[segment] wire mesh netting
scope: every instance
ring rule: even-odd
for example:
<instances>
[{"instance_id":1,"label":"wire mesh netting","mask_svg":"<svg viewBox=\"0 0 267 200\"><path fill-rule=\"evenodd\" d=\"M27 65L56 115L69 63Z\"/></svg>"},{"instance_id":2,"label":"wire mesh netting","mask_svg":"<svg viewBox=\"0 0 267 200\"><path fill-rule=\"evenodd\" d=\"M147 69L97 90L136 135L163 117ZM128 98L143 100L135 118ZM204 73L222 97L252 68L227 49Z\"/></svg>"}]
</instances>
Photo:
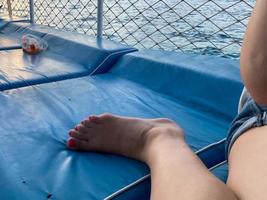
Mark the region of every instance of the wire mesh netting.
<instances>
[{"instance_id":1,"label":"wire mesh netting","mask_svg":"<svg viewBox=\"0 0 267 200\"><path fill-rule=\"evenodd\" d=\"M3 2L2 1L4 0L0 1L0 14L3 15L7 14L7 6L6 8L7 5Z\"/></svg>"},{"instance_id":2,"label":"wire mesh netting","mask_svg":"<svg viewBox=\"0 0 267 200\"><path fill-rule=\"evenodd\" d=\"M29 17L29 0L9 0L9 1L11 5L12 11L12 15L15 16L25 18ZM0 14L3 15L8 15L8 0L0 0Z\"/></svg>"},{"instance_id":3,"label":"wire mesh netting","mask_svg":"<svg viewBox=\"0 0 267 200\"><path fill-rule=\"evenodd\" d=\"M245 28L255 2L255 0L172 0L104 0L104 32L103 37L131 45L141 49L161 49L175 51L186 51L204 54L213 54L238 58ZM96 35L97 19L97 0L34 0L35 19L36 23L43 24L66 30L79 32L91 35ZM28 16L29 4L28 0L11 0L12 3L13 15L22 16ZM2 1L0 11L6 10L6 0Z\"/></svg>"},{"instance_id":4,"label":"wire mesh netting","mask_svg":"<svg viewBox=\"0 0 267 200\"><path fill-rule=\"evenodd\" d=\"M38 23L56 27L60 29L63 29L71 31L76 31L87 34L92 35L96 35L97 20L96 15L97 17L97 1L83 0L85 1L77 0L54 0L52 1L36 0L34 4L35 6L35 15L36 23Z\"/></svg>"},{"instance_id":5,"label":"wire mesh netting","mask_svg":"<svg viewBox=\"0 0 267 200\"><path fill-rule=\"evenodd\" d=\"M104 14L105 20L105 35L109 38L116 40L120 42L124 42L140 48L152 48L168 50L175 50L199 52L206 54L220 54L226 56L239 56L240 47L247 22L251 12L254 1L233 0L200 0L196 1L192 0L182 0L178 1L168 0L115 0L111 1L105 1L105 10Z\"/></svg>"}]
</instances>

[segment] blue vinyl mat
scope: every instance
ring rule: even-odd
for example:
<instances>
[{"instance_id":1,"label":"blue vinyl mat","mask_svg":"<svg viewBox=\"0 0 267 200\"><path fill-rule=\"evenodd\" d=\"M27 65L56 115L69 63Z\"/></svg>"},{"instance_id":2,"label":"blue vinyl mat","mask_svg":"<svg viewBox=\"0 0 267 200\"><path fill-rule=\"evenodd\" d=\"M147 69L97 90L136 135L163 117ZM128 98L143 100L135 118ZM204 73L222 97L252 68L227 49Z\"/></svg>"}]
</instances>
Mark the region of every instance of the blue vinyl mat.
<instances>
[{"instance_id":1,"label":"blue vinyl mat","mask_svg":"<svg viewBox=\"0 0 267 200\"><path fill-rule=\"evenodd\" d=\"M43 38L47 41L49 46L46 51L36 55L29 55L23 52L21 49L0 51L0 68L1 72L0 77L0 90L4 90L61 80L85 76L91 74L97 69L99 70L108 68L114 64L121 55L137 50L136 49L103 39L99 39L84 35L55 30L48 27L35 25L30 25L26 23L22 25L14 23L10 23L1 30L5 37L0 37L0 44L7 45L20 39L23 34L33 34Z\"/></svg>"},{"instance_id":2,"label":"blue vinyl mat","mask_svg":"<svg viewBox=\"0 0 267 200\"><path fill-rule=\"evenodd\" d=\"M149 170L143 163L123 157L112 155L87 152L76 152L68 150L65 145L68 135L68 131L88 115L106 112L127 116L148 118L167 117L179 123L185 131L187 142L194 151L198 151L213 143L221 140L225 137L230 123L236 113L237 104L242 88L240 78L238 61L206 56L189 55L159 51L141 51L124 55L115 62L95 71L94 75L2 91L0 95L1 110L0 115L0 188L0 199L70 199L103 199L109 197L116 199L148 199L150 189ZM203 161L208 163L216 157L218 152L214 149L208 149L211 156L205 157ZM223 181L227 175L225 170L221 173L215 172ZM91 62L89 58L78 58L82 62ZM7 77L11 77L11 72L7 72ZM66 58L61 61L70 63ZM131 186L135 181L140 182ZM51 52L57 51L55 47ZM59 37L55 34L52 38ZM46 57L41 59L50 60ZM38 63L37 67L42 66Z\"/></svg>"},{"instance_id":3,"label":"blue vinyl mat","mask_svg":"<svg viewBox=\"0 0 267 200\"><path fill-rule=\"evenodd\" d=\"M21 49L21 45L19 39L10 37L5 34L1 34L0 32L0 51L3 50L14 48L15 48L15 47L19 49L20 47Z\"/></svg>"},{"instance_id":4,"label":"blue vinyl mat","mask_svg":"<svg viewBox=\"0 0 267 200\"><path fill-rule=\"evenodd\" d=\"M22 27L20 24L21 23L14 23L15 25L14 24L13 26L13 22L8 22L4 20L1 20L1 17L0 20L0 51L11 49L19 49L21 48L20 39L22 37L15 32ZM23 27L27 27L28 25L28 23L22 23Z\"/></svg>"}]
</instances>

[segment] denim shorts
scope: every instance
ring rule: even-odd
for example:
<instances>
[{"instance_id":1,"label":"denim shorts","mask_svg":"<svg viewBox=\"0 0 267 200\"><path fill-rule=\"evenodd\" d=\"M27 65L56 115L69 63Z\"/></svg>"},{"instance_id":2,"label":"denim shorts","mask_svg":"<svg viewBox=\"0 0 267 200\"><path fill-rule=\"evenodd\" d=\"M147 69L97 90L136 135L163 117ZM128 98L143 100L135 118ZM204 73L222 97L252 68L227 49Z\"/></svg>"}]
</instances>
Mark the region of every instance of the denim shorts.
<instances>
[{"instance_id":1,"label":"denim shorts","mask_svg":"<svg viewBox=\"0 0 267 200\"><path fill-rule=\"evenodd\" d=\"M261 106L256 103L247 92L246 96L247 96L242 106L239 107L239 112L237 116L233 121L229 130L228 135L226 141L226 158L228 158L231 149L234 143L238 138L240 136L246 132L248 130L255 127L260 127L266 125L267 125L267 106ZM242 95L241 98L242 100Z\"/></svg>"}]
</instances>

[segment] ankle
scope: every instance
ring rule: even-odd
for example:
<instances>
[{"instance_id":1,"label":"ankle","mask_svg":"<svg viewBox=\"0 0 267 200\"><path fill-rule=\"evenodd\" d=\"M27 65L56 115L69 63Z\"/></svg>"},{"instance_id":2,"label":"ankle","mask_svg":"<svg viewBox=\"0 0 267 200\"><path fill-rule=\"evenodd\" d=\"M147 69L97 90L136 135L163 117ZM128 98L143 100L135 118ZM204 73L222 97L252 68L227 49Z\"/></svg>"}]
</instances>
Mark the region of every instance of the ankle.
<instances>
[{"instance_id":1,"label":"ankle","mask_svg":"<svg viewBox=\"0 0 267 200\"><path fill-rule=\"evenodd\" d=\"M181 129L174 127L155 127L157 128L153 128L147 133L146 138L146 140L143 153L143 159L141 159L149 165L149 166L153 164L155 160L163 156L163 157L167 154L173 154L173 151L185 146L187 146L185 141L184 138L183 132Z\"/></svg>"}]
</instances>

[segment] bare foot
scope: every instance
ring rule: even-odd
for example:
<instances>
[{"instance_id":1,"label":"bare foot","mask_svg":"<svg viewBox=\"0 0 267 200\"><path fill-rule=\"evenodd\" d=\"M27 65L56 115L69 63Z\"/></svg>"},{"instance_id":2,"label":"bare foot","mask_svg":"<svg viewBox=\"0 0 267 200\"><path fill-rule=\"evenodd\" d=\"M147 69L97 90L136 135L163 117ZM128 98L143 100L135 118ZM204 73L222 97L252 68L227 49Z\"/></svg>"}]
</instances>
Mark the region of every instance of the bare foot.
<instances>
[{"instance_id":1,"label":"bare foot","mask_svg":"<svg viewBox=\"0 0 267 200\"><path fill-rule=\"evenodd\" d=\"M68 147L73 150L92 151L103 152L123 155L129 157L146 162L148 156L148 150L154 141L158 141L166 139L183 140L183 133L181 128L177 124L170 120L161 118L157 119L148 119L134 118L122 117L109 114L104 114L97 116L91 116L79 124L69 132L70 138L68 141Z\"/></svg>"}]
</instances>

